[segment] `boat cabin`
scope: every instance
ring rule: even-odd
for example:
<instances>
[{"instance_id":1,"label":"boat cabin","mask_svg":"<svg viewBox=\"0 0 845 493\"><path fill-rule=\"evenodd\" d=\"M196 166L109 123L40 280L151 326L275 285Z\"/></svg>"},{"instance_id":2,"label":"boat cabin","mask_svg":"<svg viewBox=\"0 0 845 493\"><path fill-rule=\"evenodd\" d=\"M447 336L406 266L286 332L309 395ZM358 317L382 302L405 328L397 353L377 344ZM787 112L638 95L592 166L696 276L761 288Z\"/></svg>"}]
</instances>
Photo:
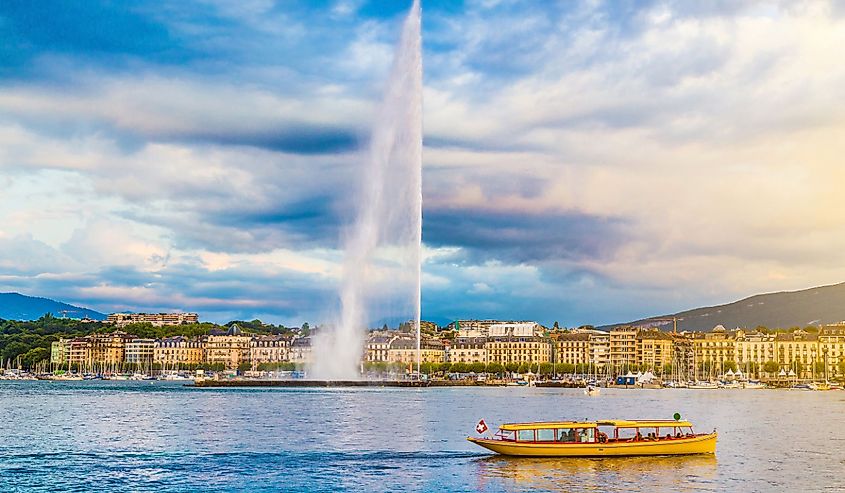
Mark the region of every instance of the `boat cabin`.
<instances>
[{"instance_id":1,"label":"boat cabin","mask_svg":"<svg viewBox=\"0 0 845 493\"><path fill-rule=\"evenodd\" d=\"M502 425L495 435L499 440L513 442L586 444L624 442L675 440L695 437L691 422L685 421L659 420L641 421L610 420L593 422L555 422L533 423L514 423Z\"/></svg>"}]
</instances>

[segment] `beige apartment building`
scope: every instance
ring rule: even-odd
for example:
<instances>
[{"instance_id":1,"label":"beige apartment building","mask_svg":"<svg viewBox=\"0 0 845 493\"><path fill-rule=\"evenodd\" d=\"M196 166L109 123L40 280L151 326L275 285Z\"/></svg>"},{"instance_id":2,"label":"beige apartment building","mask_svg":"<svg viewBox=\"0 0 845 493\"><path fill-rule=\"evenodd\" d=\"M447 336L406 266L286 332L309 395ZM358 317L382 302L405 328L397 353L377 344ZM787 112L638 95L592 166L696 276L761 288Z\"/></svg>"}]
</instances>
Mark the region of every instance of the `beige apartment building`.
<instances>
[{"instance_id":1,"label":"beige apartment building","mask_svg":"<svg viewBox=\"0 0 845 493\"><path fill-rule=\"evenodd\" d=\"M398 336L395 332L386 332L373 332L369 334L366 343L365 361L370 362L389 362L389 351L391 342L395 340Z\"/></svg>"},{"instance_id":2,"label":"beige apartment building","mask_svg":"<svg viewBox=\"0 0 845 493\"><path fill-rule=\"evenodd\" d=\"M662 373L664 368L673 363L673 338L671 334L657 329L651 329L647 330L642 330L637 334L636 339L638 362L642 370L650 370L656 373Z\"/></svg>"},{"instance_id":3,"label":"beige apartment building","mask_svg":"<svg viewBox=\"0 0 845 493\"><path fill-rule=\"evenodd\" d=\"M570 364L575 365L591 363L591 354L590 333L562 333L551 339L555 344L555 354L553 360L556 364Z\"/></svg>"},{"instance_id":4,"label":"beige apartment building","mask_svg":"<svg viewBox=\"0 0 845 493\"><path fill-rule=\"evenodd\" d=\"M488 363L498 363L503 365L512 364L535 364L552 362L552 350L553 346L551 340L540 335L541 327L535 323L516 323L512 324L498 324L490 326L490 335L487 340L486 348Z\"/></svg>"},{"instance_id":5,"label":"beige apartment building","mask_svg":"<svg viewBox=\"0 0 845 493\"><path fill-rule=\"evenodd\" d=\"M745 373L749 373L755 369L759 372L767 362L773 362L777 360L777 355L775 349L775 335L762 333L757 331L751 332L747 332L743 330L736 330L735 349L736 362L739 369Z\"/></svg>"},{"instance_id":6,"label":"beige apartment building","mask_svg":"<svg viewBox=\"0 0 845 493\"><path fill-rule=\"evenodd\" d=\"M392 363L413 364L417 361L416 338L407 338L401 337L392 341L388 353L388 361ZM445 349L443 343L438 340L432 339L423 339L420 345L420 361L423 363L441 363L445 362Z\"/></svg>"},{"instance_id":7,"label":"beige apartment building","mask_svg":"<svg viewBox=\"0 0 845 493\"><path fill-rule=\"evenodd\" d=\"M136 365L148 365L152 363L154 355L155 341L154 339L133 339L125 343L125 362Z\"/></svg>"},{"instance_id":8,"label":"beige apartment building","mask_svg":"<svg viewBox=\"0 0 845 493\"><path fill-rule=\"evenodd\" d=\"M621 369L633 364L638 364L639 360L637 353L637 348L636 337L638 332L638 328L627 326L615 327L610 330L609 337L609 364L616 369Z\"/></svg>"},{"instance_id":9,"label":"beige apartment building","mask_svg":"<svg viewBox=\"0 0 845 493\"><path fill-rule=\"evenodd\" d=\"M265 335L252 338L249 348L249 359L254 370L259 364L270 363L279 363L289 361L290 345L290 338L280 335Z\"/></svg>"},{"instance_id":10,"label":"beige apartment building","mask_svg":"<svg viewBox=\"0 0 845 493\"><path fill-rule=\"evenodd\" d=\"M784 371L793 371L798 378L806 379L814 376L814 364L821 361L821 355L819 349L819 334L806 332L802 330L797 330L791 333L777 333L775 339L775 351L778 363Z\"/></svg>"},{"instance_id":11,"label":"beige apartment building","mask_svg":"<svg viewBox=\"0 0 845 493\"><path fill-rule=\"evenodd\" d=\"M112 324L119 328L134 323L148 323L154 326L181 325L188 324L195 324L199 322L197 313L121 313L114 313L107 316L106 323Z\"/></svg>"},{"instance_id":12,"label":"beige apartment building","mask_svg":"<svg viewBox=\"0 0 845 493\"><path fill-rule=\"evenodd\" d=\"M208 363L213 364L223 364L228 370L237 369L240 364L249 361L251 336L242 334L240 329L237 325L233 325L225 335L211 335L206 338L206 358Z\"/></svg>"},{"instance_id":13,"label":"beige apartment building","mask_svg":"<svg viewBox=\"0 0 845 493\"><path fill-rule=\"evenodd\" d=\"M840 374L839 367L840 362L845 361L845 323L827 325L820 330L819 335L819 343L822 361L826 362L827 368L827 377L830 378L835 375Z\"/></svg>"},{"instance_id":14,"label":"beige apartment building","mask_svg":"<svg viewBox=\"0 0 845 493\"><path fill-rule=\"evenodd\" d=\"M181 365L197 365L206 362L205 349L205 345L201 340L195 339L190 339L183 336L175 336L156 340L153 349L153 361L161 365L162 369L168 369L177 368Z\"/></svg>"},{"instance_id":15,"label":"beige apartment building","mask_svg":"<svg viewBox=\"0 0 845 493\"><path fill-rule=\"evenodd\" d=\"M735 347L735 334L726 330L723 326L720 325L715 327L711 332L699 333L694 333L692 338L695 352L695 359L697 364L700 368L706 365L716 370L717 372L722 370L725 362L736 362Z\"/></svg>"},{"instance_id":16,"label":"beige apartment building","mask_svg":"<svg viewBox=\"0 0 845 493\"><path fill-rule=\"evenodd\" d=\"M457 337L448 349L448 361L454 363L487 363L486 337Z\"/></svg>"}]
</instances>

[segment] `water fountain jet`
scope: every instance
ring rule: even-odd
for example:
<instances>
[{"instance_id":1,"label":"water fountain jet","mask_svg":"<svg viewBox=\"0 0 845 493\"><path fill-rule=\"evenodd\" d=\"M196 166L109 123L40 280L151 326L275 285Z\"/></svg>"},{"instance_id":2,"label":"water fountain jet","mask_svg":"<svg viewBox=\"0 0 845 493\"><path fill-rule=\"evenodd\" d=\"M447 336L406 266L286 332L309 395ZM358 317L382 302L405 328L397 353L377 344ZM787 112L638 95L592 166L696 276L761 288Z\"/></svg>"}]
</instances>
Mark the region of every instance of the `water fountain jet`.
<instances>
[{"instance_id":1,"label":"water fountain jet","mask_svg":"<svg viewBox=\"0 0 845 493\"><path fill-rule=\"evenodd\" d=\"M367 157L356 199L356 217L344 237L345 256L340 292L341 312L334 329L320 334L314 339L312 377L317 379L344 380L358 378L366 328L371 319L369 310L376 301L373 295L377 288L389 285L391 302L402 306L397 313L380 313L381 317L401 315L413 319L417 332L417 364L419 368L422 204L422 91L421 12L419 0L415 0L405 20L401 37L397 47L384 95L373 126Z\"/></svg>"}]
</instances>

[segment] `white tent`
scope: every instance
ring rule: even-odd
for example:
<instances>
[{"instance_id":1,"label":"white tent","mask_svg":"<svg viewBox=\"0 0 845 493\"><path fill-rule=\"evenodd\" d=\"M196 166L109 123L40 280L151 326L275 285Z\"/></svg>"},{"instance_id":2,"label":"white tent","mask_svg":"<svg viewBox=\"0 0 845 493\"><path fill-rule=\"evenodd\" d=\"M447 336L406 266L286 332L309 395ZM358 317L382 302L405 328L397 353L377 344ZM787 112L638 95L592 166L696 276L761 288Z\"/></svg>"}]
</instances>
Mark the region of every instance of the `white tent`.
<instances>
[{"instance_id":1,"label":"white tent","mask_svg":"<svg viewBox=\"0 0 845 493\"><path fill-rule=\"evenodd\" d=\"M650 383L654 380L655 376L651 371L648 371L644 374L640 374L637 378L637 382L640 383Z\"/></svg>"}]
</instances>

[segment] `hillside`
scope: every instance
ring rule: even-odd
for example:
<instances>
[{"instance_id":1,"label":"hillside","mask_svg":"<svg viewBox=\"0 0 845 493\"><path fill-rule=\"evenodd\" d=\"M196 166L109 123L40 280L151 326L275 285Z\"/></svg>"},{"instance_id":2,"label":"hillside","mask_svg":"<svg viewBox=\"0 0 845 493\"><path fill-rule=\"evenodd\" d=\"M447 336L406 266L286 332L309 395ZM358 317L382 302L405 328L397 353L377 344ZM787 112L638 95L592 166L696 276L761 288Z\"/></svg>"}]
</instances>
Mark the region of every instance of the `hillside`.
<instances>
[{"instance_id":1,"label":"hillside","mask_svg":"<svg viewBox=\"0 0 845 493\"><path fill-rule=\"evenodd\" d=\"M86 317L96 320L102 320L106 318L104 314L88 309L71 305L45 298L25 296L18 293L0 293L0 319L11 320L35 320L50 312L54 317L82 318Z\"/></svg>"},{"instance_id":2,"label":"hillside","mask_svg":"<svg viewBox=\"0 0 845 493\"><path fill-rule=\"evenodd\" d=\"M753 296L728 304L693 309L674 314L658 316L629 323L635 325L647 324L651 320L678 317L678 330L707 331L720 324L729 329L740 327L755 327L759 325L771 328L786 328L839 322L845 320L845 282L840 284L817 287L798 291L763 294ZM671 322L662 327L671 331Z\"/></svg>"}]
</instances>

